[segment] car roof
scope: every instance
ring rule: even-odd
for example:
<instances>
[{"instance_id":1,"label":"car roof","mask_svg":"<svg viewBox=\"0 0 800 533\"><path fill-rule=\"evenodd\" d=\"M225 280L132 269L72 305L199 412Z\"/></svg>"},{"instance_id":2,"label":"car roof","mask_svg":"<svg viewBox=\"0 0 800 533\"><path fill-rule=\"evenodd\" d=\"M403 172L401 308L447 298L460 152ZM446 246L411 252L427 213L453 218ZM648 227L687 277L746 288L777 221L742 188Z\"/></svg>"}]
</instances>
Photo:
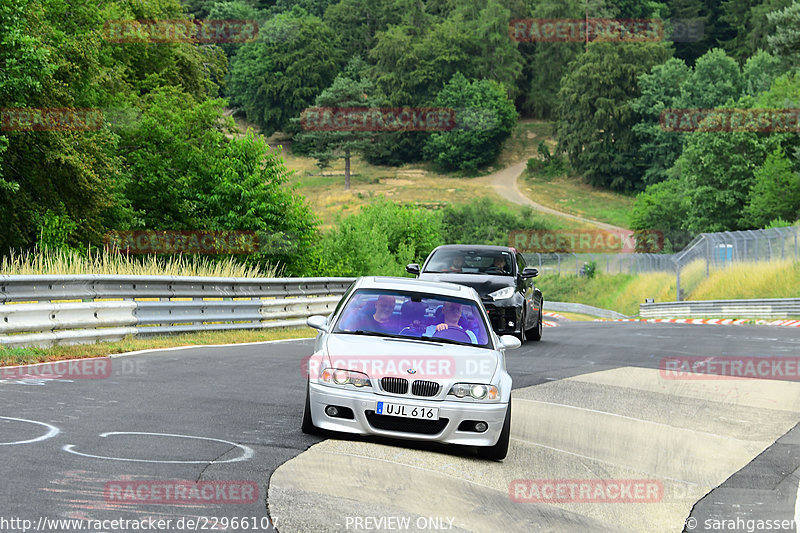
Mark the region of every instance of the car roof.
<instances>
[{"instance_id":1,"label":"car roof","mask_svg":"<svg viewBox=\"0 0 800 533\"><path fill-rule=\"evenodd\" d=\"M359 278L356 282L356 289L366 288L371 289L390 289L406 291L414 291L433 294L431 295L447 296L472 299L480 302L480 298L475 290L470 287L446 282L428 281L410 278L375 276Z\"/></svg>"},{"instance_id":2,"label":"car roof","mask_svg":"<svg viewBox=\"0 0 800 533\"><path fill-rule=\"evenodd\" d=\"M433 251L446 250L480 251L502 251L511 253L515 253L517 249L508 246L486 245L453 244L449 245L442 245L434 249Z\"/></svg>"}]
</instances>

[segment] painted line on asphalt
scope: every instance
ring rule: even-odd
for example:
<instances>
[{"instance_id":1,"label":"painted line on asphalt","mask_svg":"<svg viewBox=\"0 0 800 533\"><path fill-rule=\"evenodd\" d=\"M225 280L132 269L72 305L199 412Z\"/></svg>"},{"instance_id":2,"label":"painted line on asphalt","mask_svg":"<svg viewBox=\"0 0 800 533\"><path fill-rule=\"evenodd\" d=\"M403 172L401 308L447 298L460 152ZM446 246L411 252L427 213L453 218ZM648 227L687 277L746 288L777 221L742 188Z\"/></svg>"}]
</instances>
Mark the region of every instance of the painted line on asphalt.
<instances>
[{"instance_id":1,"label":"painted line on asphalt","mask_svg":"<svg viewBox=\"0 0 800 533\"><path fill-rule=\"evenodd\" d=\"M248 460L254 456L254 451L247 446L220 439L205 437L187 435L143 432L107 432L99 435L99 437L104 438L111 435L138 435L161 436L201 440L206 440L218 442L230 445L241 449L244 453L239 457L232 459L218 461L218 460L211 461L205 460L196 461L178 460L154 460L123 458L88 454L80 452L74 450L75 445L71 444L62 446L62 450L77 455L91 458L121 461L172 464L220 464L238 462Z\"/></svg>"},{"instance_id":2,"label":"painted line on asphalt","mask_svg":"<svg viewBox=\"0 0 800 533\"><path fill-rule=\"evenodd\" d=\"M1 419L31 423L43 426L50 430L45 434L36 438L27 440L0 443L0 446L5 446L25 444L39 442L56 436L60 431L60 429L47 423L31 420L2 416L0 416Z\"/></svg>"},{"instance_id":3,"label":"painted line on asphalt","mask_svg":"<svg viewBox=\"0 0 800 533\"><path fill-rule=\"evenodd\" d=\"M689 324L700 325L747 325L745 324L787 327L800 327L800 321L794 320L778 320L774 321L758 320L752 322L753 319L711 319L689 318L629 318L625 319L594 319L593 322L632 322L665 323Z\"/></svg>"},{"instance_id":4,"label":"painted line on asphalt","mask_svg":"<svg viewBox=\"0 0 800 533\"><path fill-rule=\"evenodd\" d=\"M152 353L174 351L197 348L208 348L229 347L246 346L268 344L287 342L303 341L314 340L315 337L306 337L304 338L300 338L284 339L243 343L220 344L206 345L192 345L164 348L157 348L140 350L116 354L111 354L107 357L113 358Z\"/></svg>"}]
</instances>

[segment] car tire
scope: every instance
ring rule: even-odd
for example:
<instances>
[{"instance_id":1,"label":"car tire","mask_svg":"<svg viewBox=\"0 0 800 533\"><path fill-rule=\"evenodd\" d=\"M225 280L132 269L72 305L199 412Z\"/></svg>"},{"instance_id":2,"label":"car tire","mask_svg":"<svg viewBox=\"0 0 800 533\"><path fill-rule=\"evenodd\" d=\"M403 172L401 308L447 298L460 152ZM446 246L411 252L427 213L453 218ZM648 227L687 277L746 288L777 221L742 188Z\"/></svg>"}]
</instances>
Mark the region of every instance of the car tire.
<instances>
[{"instance_id":1,"label":"car tire","mask_svg":"<svg viewBox=\"0 0 800 533\"><path fill-rule=\"evenodd\" d=\"M310 394L308 382L307 381L306 394L306 398L304 408L302 423L301 429L304 434L313 435L318 435L321 433L320 429L315 426L312 419L311 415Z\"/></svg>"},{"instance_id":2,"label":"car tire","mask_svg":"<svg viewBox=\"0 0 800 533\"><path fill-rule=\"evenodd\" d=\"M507 409L503 427L499 438L497 442L494 446L480 447L477 450L478 457L488 460L499 461L503 460L507 456L510 439L511 415L511 401L509 398L509 403Z\"/></svg>"},{"instance_id":3,"label":"car tire","mask_svg":"<svg viewBox=\"0 0 800 533\"><path fill-rule=\"evenodd\" d=\"M541 340L543 332L543 316L541 306L538 313L537 325L532 329L526 331L526 338L533 341L537 341Z\"/></svg>"},{"instance_id":4,"label":"car tire","mask_svg":"<svg viewBox=\"0 0 800 533\"><path fill-rule=\"evenodd\" d=\"M522 318L520 322L520 331L513 334L518 338L523 345L526 340L526 333L525 329L526 313L523 308Z\"/></svg>"}]
</instances>

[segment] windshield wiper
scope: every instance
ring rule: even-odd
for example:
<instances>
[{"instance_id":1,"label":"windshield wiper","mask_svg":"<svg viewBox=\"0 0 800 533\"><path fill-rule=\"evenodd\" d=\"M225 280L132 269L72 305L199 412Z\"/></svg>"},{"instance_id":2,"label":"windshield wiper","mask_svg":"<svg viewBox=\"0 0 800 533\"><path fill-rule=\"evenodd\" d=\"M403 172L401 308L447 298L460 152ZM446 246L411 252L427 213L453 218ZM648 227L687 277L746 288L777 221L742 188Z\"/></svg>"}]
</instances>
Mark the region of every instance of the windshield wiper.
<instances>
[{"instance_id":1,"label":"windshield wiper","mask_svg":"<svg viewBox=\"0 0 800 533\"><path fill-rule=\"evenodd\" d=\"M342 334L360 335L367 336L387 337L392 338L399 338L404 339L409 337L400 335L388 333L377 332L373 331L359 330L352 331L342 330L338 330L333 333Z\"/></svg>"},{"instance_id":2,"label":"windshield wiper","mask_svg":"<svg viewBox=\"0 0 800 533\"><path fill-rule=\"evenodd\" d=\"M440 343L453 344L465 346L478 346L474 344L445 338L429 336L416 336L412 337L402 337L409 339Z\"/></svg>"}]
</instances>

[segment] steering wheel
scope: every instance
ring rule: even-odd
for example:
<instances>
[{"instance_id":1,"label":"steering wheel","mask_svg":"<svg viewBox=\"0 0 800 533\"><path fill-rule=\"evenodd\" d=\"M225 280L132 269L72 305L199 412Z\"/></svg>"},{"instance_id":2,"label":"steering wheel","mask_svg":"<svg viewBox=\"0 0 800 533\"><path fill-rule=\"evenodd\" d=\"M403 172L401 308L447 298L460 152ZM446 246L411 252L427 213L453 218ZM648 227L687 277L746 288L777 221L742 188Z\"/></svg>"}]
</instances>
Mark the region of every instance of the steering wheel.
<instances>
[{"instance_id":1,"label":"steering wheel","mask_svg":"<svg viewBox=\"0 0 800 533\"><path fill-rule=\"evenodd\" d=\"M485 270L485 273L505 273L505 270L498 267L491 266Z\"/></svg>"},{"instance_id":2,"label":"steering wheel","mask_svg":"<svg viewBox=\"0 0 800 533\"><path fill-rule=\"evenodd\" d=\"M466 331L458 327L448 327L448 329L437 331L432 335L433 339L438 337L461 342L465 342L472 343L472 340L466 332Z\"/></svg>"}]
</instances>

